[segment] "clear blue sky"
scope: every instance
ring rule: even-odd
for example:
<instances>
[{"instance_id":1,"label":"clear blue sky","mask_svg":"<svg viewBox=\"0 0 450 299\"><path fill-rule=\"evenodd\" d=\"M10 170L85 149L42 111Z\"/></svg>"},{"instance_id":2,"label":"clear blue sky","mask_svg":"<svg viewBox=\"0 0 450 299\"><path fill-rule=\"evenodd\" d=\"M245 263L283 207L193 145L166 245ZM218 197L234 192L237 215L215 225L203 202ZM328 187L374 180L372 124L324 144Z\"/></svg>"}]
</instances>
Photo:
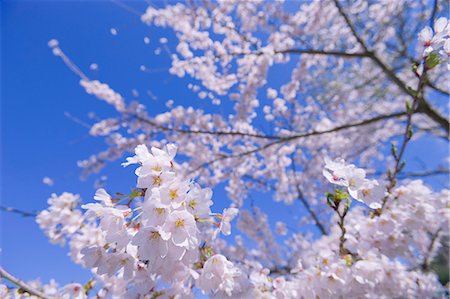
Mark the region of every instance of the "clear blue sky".
<instances>
[{"instance_id":1,"label":"clear blue sky","mask_svg":"<svg viewBox=\"0 0 450 299\"><path fill-rule=\"evenodd\" d=\"M91 110L102 116L115 115L110 107L85 93L78 83L79 79L66 68L59 58L52 55L47 43L49 39L57 38L68 56L92 78L98 78L120 92L128 99L132 99L131 89L137 89L141 95L140 100L146 103L152 113L164 111L164 101L172 98L179 104L192 104L198 107L206 106L201 100L189 101L196 96L186 88L188 80L170 76L167 71L170 61L166 53L156 57L153 52L159 45L159 37L168 35L170 43L175 39L170 32L141 24L139 17L107 1L78 2L74 1L2 1L1 6L1 127L1 155L1 205L32 211L46 208L46 201L52 192L60 193L66 191L81 194L84 200L90 200L94 191L94 176L83 182L79 178L81 171L76 165L77 161L106 148L103 141L89 136L87 129L64 116L65 111L88 123L93 123L87 116ZM15 214L1 213L1 265L16 275L27 280L40 277L44 283L53 277L62 283L74 281L86 282L90 277L89 272L72 263L67 256L67 249L49 243L32 218L23 218ZM433 169L447 154L447 144L442 141L432 142L424 141L411 146L409 157L419 156ZM122 169L119 163L112 163L103 171L114 191L128 190L136 181L132 169ZM56 182L52 188L41 183L43 176L50 176ZM138 68L143 64L157 72L149 74L141 73ZM141 12L147 7L143 2L131 4ZM94 72L89 70L90 63L98 64L100 70ZM145 94L148 89L159 98L155 101ZM225 198L223 191L219 190L214 194L216 198ZM143 40L146 35L152 40L149 45L144 44ZM115 37L109 32L113 26L119 33ZM228 204L225 200L216 207L217 211ZM290 208L282 206L281 210L286 211ZM441 178L438 186L446 180Z\"/></svg>"}]
</instances>

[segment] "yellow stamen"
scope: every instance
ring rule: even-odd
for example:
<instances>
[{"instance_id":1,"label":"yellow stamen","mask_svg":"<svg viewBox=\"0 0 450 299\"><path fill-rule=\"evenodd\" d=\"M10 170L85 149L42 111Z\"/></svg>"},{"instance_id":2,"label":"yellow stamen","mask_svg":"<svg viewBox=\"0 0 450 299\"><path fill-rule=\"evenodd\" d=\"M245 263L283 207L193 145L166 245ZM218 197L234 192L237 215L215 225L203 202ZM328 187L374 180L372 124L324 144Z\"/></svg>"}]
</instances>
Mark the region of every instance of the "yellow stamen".
<instances>
[{"instance_id":1,"label":"yellow stamen","mask_svg":"<svg viewBox=\"0 0 450 299\"><path fill-rule=\"evenodd\" d=\"M158 176L154 176L153 179L153 184L159 186L161 185L161 178Z\"/></svg>"},{"instance_id":2,"label":"yellow stamen","mask_svg":"<svg viewBox=\"0 0 450 299\"><path fill-rule=\"evenodd\" d=\"M177 198L178 197L177 190L170 190L169 192L171 200L173 200Z\"/></svg>"},{"instance_id":3,"label":"yellow stamen","mask_svg":"<svg viewBox=\"0 0 450 299\"><path fill-rule=\"evenodd\" d=\"M178 218L175 223L175 225L177 228L184 227L185 221L184 219Z\"/></svg>"},{"instance_id":4,"label":"yellow stamen","mask_svg":"<svg viewBox=\"0 0 450 299\"><path fill-rule=\"evenodd\" d=\"M157 214L161 215L165 213L165 209L163 208L154 208L154 210Z\"/></svg>"}]
</instances>

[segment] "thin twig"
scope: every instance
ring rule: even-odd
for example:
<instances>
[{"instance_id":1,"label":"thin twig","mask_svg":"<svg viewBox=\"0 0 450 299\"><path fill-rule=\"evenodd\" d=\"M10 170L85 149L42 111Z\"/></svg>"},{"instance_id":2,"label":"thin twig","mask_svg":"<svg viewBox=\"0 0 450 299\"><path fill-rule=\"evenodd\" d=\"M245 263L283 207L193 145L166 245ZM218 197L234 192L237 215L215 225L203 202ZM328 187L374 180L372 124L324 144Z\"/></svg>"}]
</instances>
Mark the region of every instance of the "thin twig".
<instances>
[{"instance_id":1,"label":"thin twig","mask_svg":"<svg viewBox=\"0 0 450 299\"><path fill-rule=\"evenodd\" d=\"M403 160L403 156L407 145L410 140L411 140L413 132L412 131L412 117L419 104L419 101L422 95L427 79L427 67L426 58L424 58L423 71L420 77L414 98L414 100L410 108L408 104L406 110L407 116L406 125L404 134L402 144L398 153L396 151L395 147L393 147L393 153L395 161L395 165L393 171L389 169L388 174L389 183L387 187L387 195L383 198L382 202L382 206L378 212L380 214L381 214L386 204L393 189L396 185L397 181L397 177L403 168L405 164Z\"/></svg>"}]
</instances>

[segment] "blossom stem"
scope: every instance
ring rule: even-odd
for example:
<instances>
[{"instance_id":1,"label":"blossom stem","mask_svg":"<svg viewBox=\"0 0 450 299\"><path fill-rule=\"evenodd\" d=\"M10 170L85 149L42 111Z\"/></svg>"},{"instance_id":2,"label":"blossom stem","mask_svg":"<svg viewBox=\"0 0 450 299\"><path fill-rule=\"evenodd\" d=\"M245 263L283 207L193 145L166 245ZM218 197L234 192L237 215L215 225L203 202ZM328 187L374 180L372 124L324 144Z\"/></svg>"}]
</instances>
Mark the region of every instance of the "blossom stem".
<instances>
[{"instance_id":1,"label":"blossom stem","mask_svg":"<svg viewBox=\"0 0 450 299\"><path fill-rule=\"evenodd\" d=\"M403 141L399 153L394 155L395 162L394 171L388 170L388 176L389 182L387 188L387 195L383 199L381 208L378 214L381 214L385 206L394 187L396 186L398 173L399 174L404 167L404 163L402 160L407 144L411 140L412 136L412 118L414 111L418 108L419 102L422 97L423 90L426 84L427 78L427 69L426 56L423 61L423 71L419 79L414 98L411 108L406 108L407 117L406 122L405 131L403 137Z\"/></svg>"},{"instance_id":2,"label":"blossom stem","mask_svg":"<svg viewBox=\"0 0 450 299\"><path fill-rule=\"evenodd\" d=\"M346 233L345 222L345 218L349 210L350 204L350 199L348 198L348 194L344 192L340 192L340 190L336 190L334 194L327 194L327 204L335 211L339 218L337 223L341 231L339 239L339 253L342 257L350 252L345 248L345 243L346 239L345 237ZM340 209L340 205L345 199L345 203L343 209Z\"/></svg>"}]
</instances>

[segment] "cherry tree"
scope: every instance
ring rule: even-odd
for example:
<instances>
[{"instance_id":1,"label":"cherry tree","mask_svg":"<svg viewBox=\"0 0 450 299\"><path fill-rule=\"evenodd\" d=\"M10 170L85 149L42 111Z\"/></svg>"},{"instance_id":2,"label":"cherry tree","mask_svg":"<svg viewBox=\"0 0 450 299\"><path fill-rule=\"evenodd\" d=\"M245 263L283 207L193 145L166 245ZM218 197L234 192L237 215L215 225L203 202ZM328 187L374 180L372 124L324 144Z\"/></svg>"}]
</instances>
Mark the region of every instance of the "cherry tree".
<instances>
[{"instance_id":1,"label":"cherry tree","mask_svg":"<svg viewBox=\"0 0 450 299\"><path fill-rule=\"evenodd\" d=\"M52 243L68 244L73 261L93 271L93 279L86 283L74 283L60 287L53 281L43 286L24 282L2 269L0 275L19 286L16 290L0 285L0 296L7 298L37 297L53 298L194 298L198 292L216 298L446 298L445 290L429 267L449 233L449 190L433 190L421 179L410 179L404 170L407 146L423 136L449 141L449 123L446 108L450 63L450 22L442 14L449 5L438 1L348 1L328 0L295 3L256 1L193 1L157 6L151 4L140 16L145 25L171 28L178 41L171 53L171 74L192 79L188 87L201 99L220 106L229 100L233 108L225 113L216 113L167 102L167 112L153 115L145 104L127 100L107 84L88 77L65 53L56 39L48 42L53 52L79 77L82 89L115 108L115 114L92 125L90 135L106 139L107 149L79 162L85 176L100 172L107 163L120 163L127 167L136 164L137 183L131 194L122 194L112 186L98 189L93 198L95 202L80 206L80 196L71 193L55 194L48 200L49 207L37 215L37 222ZM294 230L281 220L273 228L268 215L255 203L248 209L243 206L254 191L268 193L279 206L301 202L303 219ZM224 211L215 211L213 188L223 183L231 203ZM280 71L291 74L288 81L280 83L272 77ZM449 172L444 169L431 169L415 176ZM234 234L234 241L226 241L219 236ZM168 47L166 39L160 39L161 47Z\"/></svg>"}]
</instances>

